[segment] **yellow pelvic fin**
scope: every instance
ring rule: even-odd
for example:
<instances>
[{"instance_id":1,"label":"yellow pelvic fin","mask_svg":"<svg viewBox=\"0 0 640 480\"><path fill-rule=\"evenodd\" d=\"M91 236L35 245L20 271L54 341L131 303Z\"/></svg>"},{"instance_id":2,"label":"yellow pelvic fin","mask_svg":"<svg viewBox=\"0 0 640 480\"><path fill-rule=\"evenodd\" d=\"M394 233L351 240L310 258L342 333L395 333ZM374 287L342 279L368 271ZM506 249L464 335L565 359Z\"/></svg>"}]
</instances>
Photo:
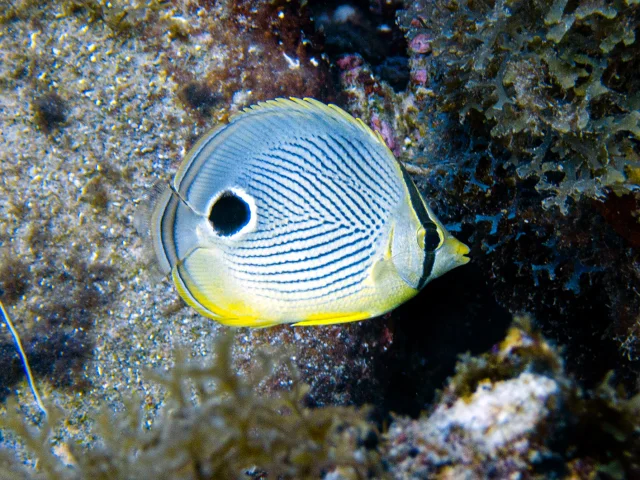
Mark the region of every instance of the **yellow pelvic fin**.
<instances>
[{"instance_id":1,"label":"yellow pelvic fin","mask_svg":"<svg viewBox=\"0 0 640 480\"><path fill-rule=\"evenodd\" d=\"M190 306L197 310L200 314L224 324L240 326L237 322L249 322L253 321L253 317L242 315L243 305L228 304L224 308L211 302L203 292L192 282L190 277L185 270L184 263L176 266L172 272L172 278L179 294Z\"/></svg>"},{"instance_id":2,"label":"yellow pelvic fin","mask_svg":"<svg viewBox=\"0 0 640 480\"><path fill-rule=\"evenodd\" d=\"M306 320L292 324L295 326L311 326L335 324L357 321L366 319L372 317L368 312L352 312L343 314L337 313L315 314L309 315Z\"/></svg>"}]
</instances>

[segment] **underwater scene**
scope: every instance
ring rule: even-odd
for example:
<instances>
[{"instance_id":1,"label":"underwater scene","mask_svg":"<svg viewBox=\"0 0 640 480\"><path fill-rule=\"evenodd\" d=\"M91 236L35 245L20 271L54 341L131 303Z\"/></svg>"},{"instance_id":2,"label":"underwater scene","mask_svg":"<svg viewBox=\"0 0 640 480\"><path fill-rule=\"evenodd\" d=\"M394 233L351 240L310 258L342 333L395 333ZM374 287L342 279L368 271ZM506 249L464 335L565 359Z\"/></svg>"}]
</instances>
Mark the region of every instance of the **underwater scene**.
<instances>
[{"instance_id":1,"label":"underwater scene","mask_svg":"<svg viewBox=\"0 0 640 480\"><path fill-rule=\"evenodd\" d=\"M0 0L0 479L70 479L640 479L640 0Z\"/></svg>"}]
</instances>

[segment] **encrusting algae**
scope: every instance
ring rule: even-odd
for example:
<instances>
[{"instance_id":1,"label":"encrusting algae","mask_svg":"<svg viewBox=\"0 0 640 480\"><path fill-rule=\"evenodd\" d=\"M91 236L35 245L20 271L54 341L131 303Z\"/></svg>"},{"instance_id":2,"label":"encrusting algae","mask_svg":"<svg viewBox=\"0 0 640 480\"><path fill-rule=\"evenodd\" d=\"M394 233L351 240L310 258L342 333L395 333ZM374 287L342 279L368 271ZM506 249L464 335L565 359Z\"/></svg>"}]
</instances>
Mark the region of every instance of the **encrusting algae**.
<instances>
[{"instance_id":1,"label":"encrusting algae","mask_svg":"<svg viewBox=\"0 0 640 480\"><path fill-rule=\"evenodd\" d=\"M457 366L456 371L431 409L416 420L398 418L386 432L383 448L385 460L395 479L454 478L511 478L524 472L531 479L568 478L590 479L596 478L637 479L640 472L640 394L628 399L622 388L614 388L611 376L607 377L599 388L593 391L582 390L564 371L563 362L558 353L533 327L529 317L516 317L504 340L490 351L476 357L463 356Z\"/></svg>"}]
</instances>

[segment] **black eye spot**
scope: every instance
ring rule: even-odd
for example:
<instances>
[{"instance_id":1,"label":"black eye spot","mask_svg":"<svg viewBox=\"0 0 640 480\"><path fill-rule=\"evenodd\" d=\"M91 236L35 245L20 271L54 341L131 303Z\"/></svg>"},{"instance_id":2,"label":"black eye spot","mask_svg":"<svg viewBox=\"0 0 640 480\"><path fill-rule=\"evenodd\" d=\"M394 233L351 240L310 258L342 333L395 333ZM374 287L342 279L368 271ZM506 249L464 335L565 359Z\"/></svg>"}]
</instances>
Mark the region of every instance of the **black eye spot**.
<instances>
[{"instance_id":1,"label":"black eye spot","mask_svg":"<svg viewBox=\"0 0 640 480\"><path fill-rule=\"evenodd\" d=\"M209 216L209 220L213 227L215 232L222 236L229 236L236 233L249 223L251 212L249 206L244 200L232 192L224 192L212 206Z\"/></svg>"}]
</instances>

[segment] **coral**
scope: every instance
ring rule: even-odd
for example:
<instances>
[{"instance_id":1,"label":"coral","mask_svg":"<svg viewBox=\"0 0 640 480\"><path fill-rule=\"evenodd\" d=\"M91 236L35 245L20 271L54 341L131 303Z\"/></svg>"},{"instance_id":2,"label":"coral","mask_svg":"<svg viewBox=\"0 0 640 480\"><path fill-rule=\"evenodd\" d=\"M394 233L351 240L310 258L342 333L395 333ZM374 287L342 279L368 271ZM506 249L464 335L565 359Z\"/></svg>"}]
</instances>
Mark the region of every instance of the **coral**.
<instances>
[{"instance_id":1,"label":"coral","mask_svg":"<svg viewBox=\"0 0 640 480\"><path fill-rule=\"evenodd\" d=\"M0 421L2 428L13 430L37 460L37 473L23 465L2 449L3 476L12 472L13 478L82 479L105 478L117 479L134 478L200 479L251 478L253 473L261 472L257 478L317 478L331 471L347 473L350 478L384 477L377 449L378 437L375 427L366 421L366 411L340 407L328 407L312 410L302 406L308 389L296 379L290 391L268 396L257 393L256 384L269 374L271 364L264 356L261 370L253 373L254 382L238 375L232 363L231 352L232 335L219 338L213 349L216 353L215 359L203 365L181 359L169 374L154 374L153 378L169 390L168 402L149 427L145 427L139 402L135 397L128 402L125 410L117 414L105 413L97 422L98 446L89 449L55 438L56 426L63 414L55 410L39 430L29 426L12 401ZM49 441L52 436L54 440L53 452Z\"/></svg>"},{"instance_id":2,"label":"coral","mask_svg":"<svg viewBox=\"0 0 640 480\"><path fill-rule=\"evenodd\" d=\"M573 204L566 215L543 206L544 196L537 191L535 181L518 179L514 166L505 165L494 149L469 133L462 132L457 140L463 145L466 137L466 148L455 147L445 159L431 157L427 172L419 183L425 187L427 198L433 198L433 207L444 220L453 221L459 236L471 244L475 264L486 273L485 280L497 301L511 312L531 312L537 319L544 334L564 346L569 370L592 387L610 369L616 369L629 388L635 388L638 376L638 315L640 311L640 296L636 294L640 280L638 251L633 246L635 222L629 222L637 208L637 193L622 197L612 193L602 201L582 198Z\"/></svg>"},{"instance_id":3,"label":"coral","mask_svg":"<svg viewBox=\"0 0 640 480\"><path fill-rule=\"evenodd\" d=\"M542 375L523 373L516 378L493 383L485 382L467 400L459 399L451 404L439 404L431 415L422 421L401 420L392 425L389 433L392 445L388 459L394 467L395 478L430 478L435 475L444 478L487 478L490 474L502 479L529 468L529 452L539 450L541 446L533 433L553 417L553 406L559 399L560 389L555 380Z\"/></svg>"},{"instance_id":4,"label":"coral","mask_svg":"<svg viewBox=\"0 0 640 480\"><path fill-rule=\"evenodd\" d=\"M640 24L640 5L633 1L594 2L590 1L542 0L531 1L503 0L485 2L437 0L433 2L407 3L407 8L400 17L400 24L406 30L410 45L429 43L430 49L418 48L417 53L433 52L429 58L414 56L414 67L427 64L441 111L457 112L462 122L472 123L479 114L492 139L506 149L521 178L536 177L538 190L547 194L543 204L547 207L555 205L566 213L568 197L576 199L584 195L593 198L605 196L608 187L625 194L638 187L632 178L625 173L628 166L637 164L640 154L640 107L639 100L637 31Z\"/></svg>"},{"instance_id":5,"label":"coral","mask_svg":"<svg viewBox=\"0 0 640 480\"><path fill-rule=\"evenodd\" d=\"M584 392L564 373L563 364L555 349L534 329L527 318L517 318L502 343L482 356L462 358L454 375L429 414L417 420L397 419L390 427L385 446L385 457L395 478L506 478L526 471L530 478L566 478L570 472L575 472L579 478L593 478L597 473L610 475L614 478L635 478L640 472L640 442L638 438L640 395L627 400L623 391L613 389L610 377L595 392Z\"/></svg>"}]
</instances>

